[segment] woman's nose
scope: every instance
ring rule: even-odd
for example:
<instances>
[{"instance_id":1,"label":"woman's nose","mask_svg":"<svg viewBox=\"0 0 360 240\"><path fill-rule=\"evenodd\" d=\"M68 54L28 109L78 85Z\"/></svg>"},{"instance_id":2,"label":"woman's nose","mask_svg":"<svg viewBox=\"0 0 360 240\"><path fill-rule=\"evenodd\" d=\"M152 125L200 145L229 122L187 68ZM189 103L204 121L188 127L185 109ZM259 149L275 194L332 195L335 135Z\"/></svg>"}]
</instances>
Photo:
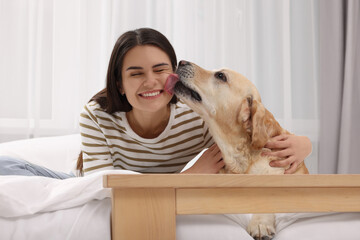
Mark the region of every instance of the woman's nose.
<instances>
[{"instance_id":1,"label":"woman's nose","mask_svg":"<svg viewBox=\"0 0 360 240\"><path fill-rule=\"evenodd\" d=\"M147 74L147 75L144 82L144 86L151 87L156 84L157 80L157 78L155 74L151 73Z\"/></svg>"}]
</instances>

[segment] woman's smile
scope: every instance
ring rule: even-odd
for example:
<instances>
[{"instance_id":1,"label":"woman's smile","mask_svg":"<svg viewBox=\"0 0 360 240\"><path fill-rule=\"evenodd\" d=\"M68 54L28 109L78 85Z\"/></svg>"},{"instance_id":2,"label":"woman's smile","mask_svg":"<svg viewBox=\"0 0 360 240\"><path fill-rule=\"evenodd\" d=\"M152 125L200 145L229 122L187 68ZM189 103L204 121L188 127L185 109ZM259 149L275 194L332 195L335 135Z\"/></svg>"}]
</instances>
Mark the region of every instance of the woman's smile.
<instances>
[{"instance_id":1,"label":"woman's smile","mask_svg":"<svg viewBox=\"0 0 360 240\"><path fill-rule=\"evenodd\" d=\"M163 92L163 90L152 90L154 91L149 91L143 92L139 94L138 95L143 98L149 99L153 99L161 96Z\"/></svg>"}]
</instances>

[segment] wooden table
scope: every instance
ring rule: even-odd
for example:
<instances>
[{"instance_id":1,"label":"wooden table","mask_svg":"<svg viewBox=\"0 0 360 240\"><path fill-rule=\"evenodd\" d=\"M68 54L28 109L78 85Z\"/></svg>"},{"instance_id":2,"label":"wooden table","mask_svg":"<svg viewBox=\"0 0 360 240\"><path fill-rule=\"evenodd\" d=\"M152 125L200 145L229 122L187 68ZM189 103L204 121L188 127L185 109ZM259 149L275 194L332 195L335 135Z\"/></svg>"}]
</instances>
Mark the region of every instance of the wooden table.
<instances>
[{"instance_id":1,"label":"wooden table","mask_svg":"<svg viewBox=\"0 0 360 240\"><path fill-rule=\"evenodd\" d=\"M112 189L112 240L130 240L162 239L167 240L176 239L176 215L197 214L257 213L311 212L360 212L360 175L248 175L226 174L142 174L116 175L104 175L104 187Z\"/></svg>"}]
</instances>

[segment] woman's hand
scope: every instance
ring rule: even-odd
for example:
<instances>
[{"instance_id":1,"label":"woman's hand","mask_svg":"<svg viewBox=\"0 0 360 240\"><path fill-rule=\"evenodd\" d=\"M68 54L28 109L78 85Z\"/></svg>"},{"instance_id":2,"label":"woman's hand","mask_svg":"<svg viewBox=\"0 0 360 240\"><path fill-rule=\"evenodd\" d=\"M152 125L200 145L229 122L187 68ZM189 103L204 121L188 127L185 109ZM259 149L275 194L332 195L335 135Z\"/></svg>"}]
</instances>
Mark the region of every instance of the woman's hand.
<instances>
[{"instance_id":1,"label":"woman's hand","mask_svg":"<svg viewBox=\"0 0 360 240\"><path fill-rule=\"evenodd\" d=\"M287 134L283 134L272 138L264 147L271 149L271 152L263 152L262 155L265 156L272 156L282 158L284 159L279 160L275 160L270 162L270 167L284 167L289 166L289 168L285 170L285 174L290 174L295 172L297 168L312 151L312 147L310 139L305 136L299 136Z\"/></svg>"},{"instance_id":2,"label":"woman's hand","mask_svg":"<svg viewBox=\"0 0 360 240\"><path fill-rule=\"evenodd\" d=\"M194 164L194 165L182 173L205 173L212 174L217 173L221 170L220 169L224 167L224 162L222 158L221 152L217 145L213 144L210 148L205 151L201 156Z\"/></svg>"}]
</instances>

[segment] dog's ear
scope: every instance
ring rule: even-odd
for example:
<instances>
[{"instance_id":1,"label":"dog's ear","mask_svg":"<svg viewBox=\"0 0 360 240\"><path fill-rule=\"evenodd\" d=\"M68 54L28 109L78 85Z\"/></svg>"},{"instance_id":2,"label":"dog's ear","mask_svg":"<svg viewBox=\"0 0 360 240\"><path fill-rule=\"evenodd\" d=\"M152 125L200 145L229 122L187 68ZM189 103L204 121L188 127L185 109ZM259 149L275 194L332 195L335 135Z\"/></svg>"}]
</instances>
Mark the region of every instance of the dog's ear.
<instances>
[{"instance_id":1,"label":"dog's ear","mask_svg":"<svg viewBox=\"0 0 360 240\"><path fill-rule=\"evenodd\" d=\"M251 111L253 99L252 96L250 96L248 97L243 99L240 104L240 111L238 117L238 122L240 122L245 131L250 135L251 135L252 130L251 115Z\"/></svg>"},{"instance_id":2,"label":"dog's ear","mask_svg":"<svg viewBox=\"0 0 360 240\"><path fill-rule=\"evenodd\" d=\"M274 117L272 113L271 113L264 107L262 103L253 99L251 109L251 137L251 144L254 149L259 149L263 148L266 143L274 136L281 134L282 129L281 127Z\"/></svg>"}]
</instances>

